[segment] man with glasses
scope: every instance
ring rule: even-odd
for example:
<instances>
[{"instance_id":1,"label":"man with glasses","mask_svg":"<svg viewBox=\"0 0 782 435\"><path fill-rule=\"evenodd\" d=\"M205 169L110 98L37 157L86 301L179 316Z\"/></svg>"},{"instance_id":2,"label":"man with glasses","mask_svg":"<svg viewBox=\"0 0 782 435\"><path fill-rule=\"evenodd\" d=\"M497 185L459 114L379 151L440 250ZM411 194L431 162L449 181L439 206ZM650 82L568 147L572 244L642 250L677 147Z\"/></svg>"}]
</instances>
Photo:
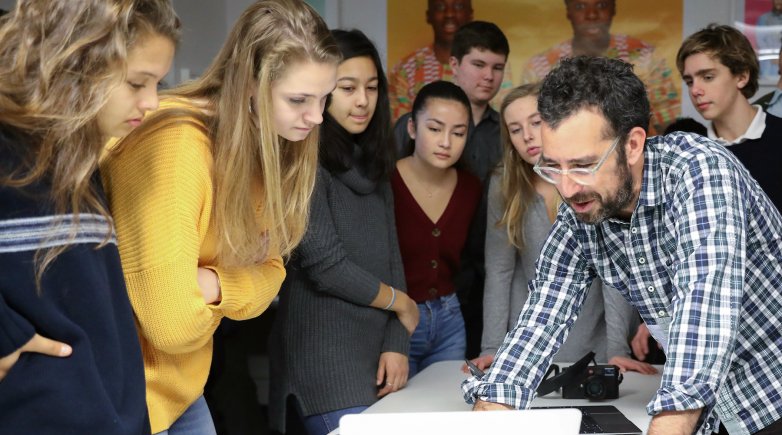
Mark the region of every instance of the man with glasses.
<instances>
[{"instance_id":1,"label":"man with glasses","mask_svg":"<svg viewBox=\"0 0 782 435\"><path fill-rule=\"evenodd\" d=\"M577 57L563 61L543 82L538 106L542 121L543 146L536 172L555 185L565 202L538 259L536 278L530 282L530 296L515 328L509 333L490 370L480 379L473 377L463 383L465 399L480 410L530 407L536 388L576 318L590 283L597 276L620 293L639 310L655 338L663 345L667 356L660 388L646 408L653 417L648 434L782 434L782 216L732 153L709 139L685 133L647 138L650 107L643 85L626 62L603 58Z\"/></svg>"}]
</instances>

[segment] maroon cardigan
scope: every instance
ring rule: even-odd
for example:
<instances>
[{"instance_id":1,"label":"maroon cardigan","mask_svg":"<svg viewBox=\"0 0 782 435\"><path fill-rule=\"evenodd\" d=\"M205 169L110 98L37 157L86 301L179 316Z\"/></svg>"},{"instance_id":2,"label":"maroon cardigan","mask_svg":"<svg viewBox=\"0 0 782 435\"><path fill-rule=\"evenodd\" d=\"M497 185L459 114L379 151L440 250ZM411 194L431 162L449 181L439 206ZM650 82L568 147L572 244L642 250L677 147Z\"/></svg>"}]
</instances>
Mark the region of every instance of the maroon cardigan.
<instances>
[{"instance_id":1,"label":"maroon cardigan","mask_svg":"<svg viewBox=\"0 0 782 435\"><path fill-rule=\"evenodd\" d=\"M398 171L394 170L391 182L394 194L396 225L407 285L407 294L418 303L448 295L455 291L453 278L459 270L461 253L466 241L470 226L482 194L481 184L478 178L464 170L458 170L457 182L452 195L443 213L437 222L432 222L417 203Z\"/></svg>"}]
</instances>

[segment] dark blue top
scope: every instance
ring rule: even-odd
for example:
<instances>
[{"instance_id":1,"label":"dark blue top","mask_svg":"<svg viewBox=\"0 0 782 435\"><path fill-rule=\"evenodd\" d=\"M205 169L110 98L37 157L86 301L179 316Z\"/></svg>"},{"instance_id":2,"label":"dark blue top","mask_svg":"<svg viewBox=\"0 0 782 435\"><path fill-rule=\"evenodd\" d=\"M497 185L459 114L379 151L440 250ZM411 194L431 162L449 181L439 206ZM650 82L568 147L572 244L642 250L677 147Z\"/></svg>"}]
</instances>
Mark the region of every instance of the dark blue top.
<instances>
[{"instance_id":1,"label":"dark blue top","mask_svg":"<svg viewBox=\"0 0 782 435\"><path fill-rule=\"evenodd\" d=\"M748 170L778 210L782 211L782 175L780 175L780 163L782 163L782 119L767 113L764 131L760 138L747 140L728 147Z\"/></svg>"},{"instance_id":2,"label":"dark blue top","mask_svg":"<svg viewBox=\"0 0 782 435\"><path fill-rule=\"evenodd\" d=\"M0 434L146 434L150 433L146 407L143 363L131 308L126 291L114 234L110 222L98 214L86 212L81 213L77 232L72 234L75 225L72 213L54 217L48 199L50 184L44 181L21 189L0 186L0 357L13 353L31 339L34 333L72 345L72 355L63 359L35 353L24 353L0 383ZM21 166L20 153L27 144L6 127L0 124L0 175ZM69 246L50 265L43 276L40 289L36 289L34 255L42 243L46 246ZM98 174L92 180L102 196ZM110 237L105 247L97 248L108 233ZM51 225L61 219L56 227Z\"/></svg>"}]
</instances>

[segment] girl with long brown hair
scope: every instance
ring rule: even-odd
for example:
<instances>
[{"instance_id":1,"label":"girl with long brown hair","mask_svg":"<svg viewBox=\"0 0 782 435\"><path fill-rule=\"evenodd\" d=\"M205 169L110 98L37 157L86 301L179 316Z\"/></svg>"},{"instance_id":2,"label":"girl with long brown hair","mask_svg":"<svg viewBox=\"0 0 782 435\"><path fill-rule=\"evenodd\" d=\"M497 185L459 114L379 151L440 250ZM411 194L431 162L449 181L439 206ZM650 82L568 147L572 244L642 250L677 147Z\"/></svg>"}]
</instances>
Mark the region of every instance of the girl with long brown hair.
<instances>
[{"instance_id":1,"label":"girl with long brown hair","mask_svg":"<svg viewBox=\"0 0 782 435\"><path fill-rule=\"evenodd\" d=\"M145 399L143 366L131 308L127 296L111 220L96 171L103 146L110 137L125 135L134 128L145 112L158 106L157 85L170 68L180 26L169 0L18 0L11 12L0 19L0 416L3 432L44 434L63 433L139 434L149 433Z\"/></svg>"},{"instance_id":2,"label":"girl with long brown hair","mask_svg":"<svg viewBox=\"0 0 782 435\"><path fill-rule=\"evenodd\" d=\"M339 53L321 17L302 0L259 0L250 5L238 19L217 57L199 79L167 92L159 110L149 116L143 126L117 144L102 164L104 181L115 221L129 295L137 317L147 378L147 397L153 433L215 433L203 395L212 355L212 335L224 316L239 321L257 316L270 305L286 275L282 259L302 240L316 174L318 131L327 95L334 89ZM200 430L188 431L188 425L200 426Z\"/></svg>"},{"instance_id":3,"label":"girl with long brown hair","mask_svg":"<svg viewBox=\"0 0 782 435\"><path fill-rule=\"evenodd\" d=\"M503 160L491 178L488 201L485 266L487 271L484 298L484 324L481 356L472 361L482 370L490 365L508 330L513 327L529 294L527 284L534 275L536 259L556 217L561 200L555 186L542 179L532 170L541 150L541 120L537 110L538 84L526 84L513 89L504 99L500 108ZM596 279L590 290L579 318L556 357L557 361L576 361L589 351L595 351L598 362L617 364L621 369L653 374L654 368L647 364L630 359L627 339L633 316L632 309L618 292L610 288L606 288Z\"/></svg>"}]
</instances>

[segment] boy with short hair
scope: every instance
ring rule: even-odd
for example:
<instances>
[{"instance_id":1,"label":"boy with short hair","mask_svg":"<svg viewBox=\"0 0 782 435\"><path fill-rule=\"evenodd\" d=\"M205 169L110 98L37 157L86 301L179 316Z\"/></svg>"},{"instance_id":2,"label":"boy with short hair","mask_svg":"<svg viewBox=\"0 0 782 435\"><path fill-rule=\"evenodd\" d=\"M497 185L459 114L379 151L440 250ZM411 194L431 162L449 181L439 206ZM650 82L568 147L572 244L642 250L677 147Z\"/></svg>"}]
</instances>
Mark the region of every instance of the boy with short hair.
<instances>
[{"instance_id":1,"label":"boy with short hair","mask_svg":"<svg viewBox=\"0 0 782 435\"><path fill-rule=\"evenodd\" d=\"M449 63L452 70L454 83L464 90L470 100L472 116L472 122L464 152L464 157L471 171L484 182L502 156L499 139L499 114L488 104L500 89L509 52L509 43L504 34L495 24L483 21L474 21L461 26L453 38ZM410 113L401 116L395 126L395 134L400 148L405 149L408 143L407 124Z\"/></svg>"},{"instance_id":2,"label":"boy with short hair","mask_svg":"<svg viewBox=\"0 0 782 435\"><path fill-rule=\"evenodd\" d=\"M696 109L703 117L711 122L707 127L707 136L727 147L735 154L769 197L777 209L782 209L782 179L779 175L779 164L782 160L782 119L764 112L760 106L750 104L749 99L758 90L759 64L753 48L747 38L735 28L724 25L711 25L690 36L684 41L677 54L677 66L688 88L690 97Z\"/></svg>"}]
</instances>

